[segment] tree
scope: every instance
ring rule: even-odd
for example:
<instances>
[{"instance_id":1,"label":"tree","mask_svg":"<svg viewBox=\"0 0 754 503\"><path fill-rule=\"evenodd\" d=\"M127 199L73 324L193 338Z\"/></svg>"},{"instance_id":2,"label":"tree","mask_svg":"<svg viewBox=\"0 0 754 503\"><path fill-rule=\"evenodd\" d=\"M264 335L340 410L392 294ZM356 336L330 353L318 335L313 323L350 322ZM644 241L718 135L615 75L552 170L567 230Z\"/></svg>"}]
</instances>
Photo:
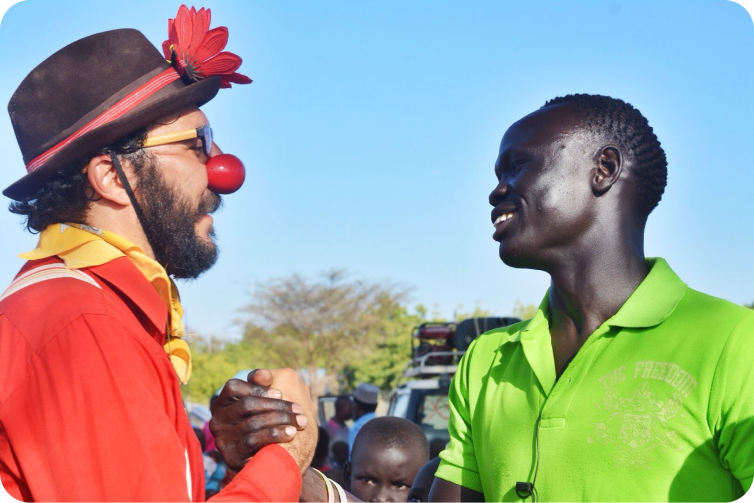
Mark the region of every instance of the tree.
<instances>
[{"instance_id":1,"label":"tree","mask_svg":"<svg viewBox=\"0 0 754 503\"><path fill-rule=\"evenodd\" d=\"M408 360L411 328L405 329L410 324L402 304L408 292L390 284L352 280L341 270L334 270L312 280L296 274L258 285L249 304L242 310L250 316L244 327L243 342L251 347L273 366L287 366L301 371L311 390L314 400L324 393L326 385L336 385L338 375L348 368L357 369L353 374L383 386L392 381L390 377L398 365L400 346L405 343L404 362ZM361 365L371 365L373 373L367 376L361 369ZM324 375L318 374L318 369L324 369Z\"/></svg>"},{"instance_id":2,"label":"tree","mask_svg":"<svg viewBox=\"0 0 754 503\"><path fill-rule=\"evenodd\" d=\"M532 318L536 313L538 308L535 304L531 304L523 305L518 299L512 311L512 316L516 317L522 320L527 320Z\"/></svg>"},{"instance_id":3,"label":"tree","mask_svg":"<svg viewBox=\"0 0 754 503\"><path fill-rule=\"evenodd\" d=\"M415 309L415 313L411 313L404 306L397 306L383 318L379 325L370 333L371 352L363 358L345 366L339 376L342 391L352 391L359 382L367 382L376 385L386 392L392 390L403 373L411 357L411 336L415 327L426 321L426 309L420 305Z\"/></svg>"},{"instance_id":4,"label":"tree","mask_svg":"<svg viewBox=\"0 0 754 503\"><path fill-rule=\"evenodd\" d=\"M271 363L256 347L244 342L232 343L216 337L204 337L197 335L187 339L191 349L192 357L192 375L187 385L181 387L182 396L187 401L198 403L208 403L212 395L225 384L225 382L239 371L256 367L269 367Z\"/></svg>"},{"instance_id":5,"label":"tree","mask_svg":"<svg viewBox=\"0 0 754 503\"><path fill-rule=\"evenodd\" d=\"M462 304L458 304L457 308L454 311L454 315L455 321L460 322L467 319L472 318L481 318L494 317L491 311L481 308L481 307L478 301L476 306L472 312L464 312L463 309L464 309Z\"/></svg>"}]
</instances>

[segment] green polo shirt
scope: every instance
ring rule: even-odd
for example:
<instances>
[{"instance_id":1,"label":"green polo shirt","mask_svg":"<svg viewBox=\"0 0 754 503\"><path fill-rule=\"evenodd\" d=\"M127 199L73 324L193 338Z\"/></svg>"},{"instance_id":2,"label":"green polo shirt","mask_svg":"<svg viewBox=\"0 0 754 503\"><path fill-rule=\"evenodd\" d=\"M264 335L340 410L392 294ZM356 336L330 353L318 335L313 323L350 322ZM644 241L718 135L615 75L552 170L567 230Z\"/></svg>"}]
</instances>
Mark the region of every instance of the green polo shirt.
<instances>
[{"instance_id":1,"label":"green polo shirt","mask_svg":"<svg viewBox=\"0 0 754 503\"><path fill-rule=\"evenodd\" d=\"M450 441L435 476L484 493L486 501L521 501L515 491L516 481L532 481L536 461L535 428L540 411L539 440L539 465L535 485L541 501L733 501L751 487L754 463L754 311L689 289L662 259L648 259L649 274L614 316L601 325L587 340L557 382L548 323L548 298L547 294L533 319L485 333L474 341L462 359L450 389Z\"/></svg>"}]
</instances>

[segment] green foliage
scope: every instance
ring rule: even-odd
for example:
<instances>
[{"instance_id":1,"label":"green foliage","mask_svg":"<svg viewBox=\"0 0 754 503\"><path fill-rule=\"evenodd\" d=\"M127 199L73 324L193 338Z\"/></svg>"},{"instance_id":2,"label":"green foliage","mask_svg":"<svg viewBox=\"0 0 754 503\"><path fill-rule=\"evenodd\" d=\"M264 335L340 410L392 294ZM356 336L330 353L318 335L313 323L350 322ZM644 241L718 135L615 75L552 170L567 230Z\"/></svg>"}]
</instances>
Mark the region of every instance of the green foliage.
<instances>
[{"instance_id":1,"label":"green foliage","mask_svg":"<svg viewBox=\"0 0 754 503\"><path fill-rule=\"evenodd\" d=\"M427 321L442 321L436 307L431 310L421 304L411 310L405 305L407 291L388 284L350 279L343 271L332 271L311 279L295 274L258 285L249 303L242 311L248 314L241 342L228 343L220 339L195 336L188 339L193 354L193 371L190 383L182 388L184 399L204 404L229 378L241 369L290 367L302 372L315 400L327 390L331 393L351 392L359 382L369 382L388 392L394 387L411 356L411 335L415 327ZM478 306L471 312L465 312L460 304L454 314L455 320L496 315ZM523 319L532 318L537 307L517 302L512 314Z\"/></svg>"},{"instance_id":2,"label":"green foliage","mask_svg":"<svg viewBox=\"0 0 754 503\"><path fill-rule=\"evenodd\" d=\"M538 306L531 304L523 305L518 299L512 311L512 316L525 320L531 319L536 313L538 309Z\"/></svg>"},{"instance_id":3,"label":"green foliage","mask_svg":"<svg viewBox=\"0 0 754 503\"><path fill-rule=\"evenodd\" d=\"M369 335L369 350L362 353L356 361L348 363L341 371L338 379L342 392L351 392L359 382L370 382L385 391L393 389L398 379L402 374L411 356L411 335L414 328L425 321L426 311L422 306L418 306L415 313L409 313L405 307L397 306L383 318L379 324Z\"/></svg>"},{"instance_id":4,"label":"green foliage","mask_svg":"<svg viewBox=\"0 0 754 503\"><path fill-rule=\"evenodd\" d=\"M317 279L311 279L295 274L259 285L249 305L243 310L251 316L244 326L243 342L253 346L265 362L274 367L285 366L304 371L314 399L324 393L328 387L331 393L338 392L338 386L349 390L359 381L371 382L387 390L400 374L410 355L410 337L413 326L421 319L418 315L409 315L403 305L407 292L389 284L349 279L343 271L336 270L322 275ZM324 369L324 376L318 375L318 369Z\"/></svg>"},{"instance_id":5,"label":"green foliage","mask_svg":"<svg viewBox=\"0 0 754 503\"><path fill-rule=\"evenodd\" d=\"M259 285L249 304L242 310L250 315L244 325L243 339L237 343L224 343L215 338L194 337L189 340L193 356L193 371L190 383L182 388L184 398L194 402L204 403L233 375L241 369L290 367L300 371L310 387L314 400L328 388L331 393L351 391L358 382L370 382L386 390L392 389L410 357L411 334L414 327L426 320L427 309L420 305L412 315L404 305L407 291L388 284L351 280L341 271L332 271L312 280L295 274ZM317 372L324 368L324 377Z\"/></svg>"},{"instance_id":6,"label":"green foliage","mask_svg":"<svg viewBox=\"0 0 754 503\"><path fill-rule=\"evenodd\" d=\"M188 340L192 353L192 375L188 384L181 388L184 400L199 403L209 404L209 400L214 393L223 386L225 382L240 370L267 366L265 359L252 345L243 342L237 343L223 343L214 338L209 340L197 337Z\"/></svg>"},{"instance_id":7,"label":"green foliage","mask_svg":"<svg viewBox=\"0 0 754 503\"><path fill-rule=\"evenodd\" d=\"M456 322L460 322L470 318L482 318L498 316L499 315L488 310L482 308L478 303L472 312L464 312L462 303L461 305L460 303L454 311L454 318Z\"/></svg>"}]
</instances>

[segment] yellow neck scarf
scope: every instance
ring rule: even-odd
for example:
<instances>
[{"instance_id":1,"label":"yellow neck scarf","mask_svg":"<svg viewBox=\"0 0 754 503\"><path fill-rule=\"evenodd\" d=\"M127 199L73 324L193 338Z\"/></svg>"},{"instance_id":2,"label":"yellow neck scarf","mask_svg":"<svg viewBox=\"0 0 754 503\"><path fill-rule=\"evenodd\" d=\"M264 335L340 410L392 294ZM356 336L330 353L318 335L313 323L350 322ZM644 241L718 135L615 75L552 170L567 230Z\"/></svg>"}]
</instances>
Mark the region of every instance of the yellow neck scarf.
<instances>
[{"instance_id":1,"label":"yellow neck scarf","mask_svg":"<svg viewBox=\"0 0 754 503\"><path fill-rule=\"evenodd\" d=\"M77 269L101 265L121 257L125 256L139 269L155 288L167 306L169 314L167 342L163 346L182 384L186 384L190 378L192 366L189 347L185 341L181 340L185 333L182 321L183 312L177 288L164 269L159 263L145 255L140 248L119 235L82 224L52 224L40 233L39 242L35 250L18 256L25 260L37 260L57 256L63 260L67 269Z\"/></svg>"}]
</instances>

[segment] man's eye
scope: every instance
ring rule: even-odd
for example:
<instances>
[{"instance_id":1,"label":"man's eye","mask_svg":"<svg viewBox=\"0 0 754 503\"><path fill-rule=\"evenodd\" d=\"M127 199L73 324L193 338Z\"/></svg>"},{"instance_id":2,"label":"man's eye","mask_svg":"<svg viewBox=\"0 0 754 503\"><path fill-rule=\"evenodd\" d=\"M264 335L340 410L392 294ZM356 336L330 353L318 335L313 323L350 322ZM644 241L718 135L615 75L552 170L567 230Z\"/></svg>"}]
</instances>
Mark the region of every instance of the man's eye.
<instances>
[{"instance_id":1,"label":"man's eye","mask_svg":"<svg viewBox=\"0 0 754 503\"><path fill-rule=\"evenodd\" d=\"M375 483L375 479L368 477L359 477L358 480L368 484L373 484Z\"/></svg>"},{"instance_id":2,"label":"man's eye","mask_svg":"<svg viewBox=\"0 0 754 503\"><path fill-rule=\"evenodd\" d=\"M406 484L402 483L394 483L393 486L398 489L401 490L409 489L411 487Z\"/></svg>"},{"instance_id":3,"label":"man's eye","mask_svg":"<svg viewBox=\"0 0 754 503\"><path fill-rule=\"evenodd\" d=\"M195 154L197 158L201 161L205 161L207 157L205 152L203 146L199 145L191 148L190 150L194 151Z\"/></svg>"}]
</instances>

